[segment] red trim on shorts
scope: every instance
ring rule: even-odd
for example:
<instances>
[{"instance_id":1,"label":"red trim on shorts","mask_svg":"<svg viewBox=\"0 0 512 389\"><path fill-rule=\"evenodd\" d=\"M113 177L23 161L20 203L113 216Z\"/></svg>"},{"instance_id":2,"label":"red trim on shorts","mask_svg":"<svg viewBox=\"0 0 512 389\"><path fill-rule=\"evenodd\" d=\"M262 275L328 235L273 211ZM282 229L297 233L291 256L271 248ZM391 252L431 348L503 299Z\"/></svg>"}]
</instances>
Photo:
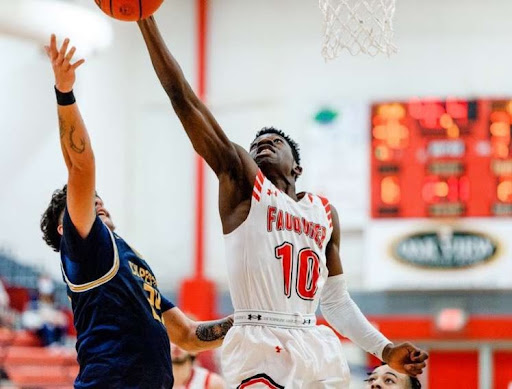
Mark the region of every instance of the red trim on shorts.
<instances>
[{"instance_id":1,"label":"red trim on shorts","mask_svg":"<svg viewBox=\"0 0 512 389\"><path fill-rule=\"evenodd\" d=\"M274 389L284 389L284 386L282 386L278 384L274 381L267 375L263 373L256 375L252 377L250 377L242 381L242 382L237 388L237 389L241 389L248 388L253 385L259 383L263 384L269 388Z\"/></svg>"},{"instance_id":2,"label":"red trim on shorts","mask_svg":"<svg viewBox=\"0 0 512 389\"><path fill-rule=\"evenodd\" d=\"M239 386L239 389L243 389L248 387L254 384L261 383L265 384L268 387L274 389L278 389L278 387L273 385L271 382L264 378L258 378L247 382Z\"/></svg>"}]
</instances>

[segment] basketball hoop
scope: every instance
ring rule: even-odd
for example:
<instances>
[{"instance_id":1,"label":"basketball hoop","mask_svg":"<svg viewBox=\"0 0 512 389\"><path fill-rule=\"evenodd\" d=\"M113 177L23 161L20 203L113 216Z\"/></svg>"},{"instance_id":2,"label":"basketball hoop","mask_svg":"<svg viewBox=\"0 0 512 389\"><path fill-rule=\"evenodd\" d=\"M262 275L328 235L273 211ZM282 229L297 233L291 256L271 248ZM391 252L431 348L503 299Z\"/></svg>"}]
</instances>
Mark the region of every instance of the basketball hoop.
<instances>
[{"instance_id":1,"label":"basketball hoop","mask_svg":"<svg viewBox=\"0 0 512 389\"><path fill-rule=\"evenodd\" d=\"M338 57L342 50L347 49L353 56L362 53L372 56L383 53L389 56L397 52L397 49L392 42L394 32L392 22L395 11L395 0L318 0L324 17L324 40L322 54L327 61Z\"/></svg>"}]
</instances>

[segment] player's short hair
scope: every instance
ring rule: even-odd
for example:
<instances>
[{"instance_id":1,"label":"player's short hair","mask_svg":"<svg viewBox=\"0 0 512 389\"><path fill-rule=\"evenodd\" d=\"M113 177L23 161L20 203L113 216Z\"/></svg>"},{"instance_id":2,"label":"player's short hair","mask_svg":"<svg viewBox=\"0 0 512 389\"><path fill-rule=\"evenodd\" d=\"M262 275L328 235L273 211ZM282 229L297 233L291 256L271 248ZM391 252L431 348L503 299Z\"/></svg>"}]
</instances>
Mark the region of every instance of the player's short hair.
<instances>
[{"instance_id":1,"label":"player's short hair","mask_svg":"<svg viewBox=\"0 0 512 389\"><path fill-rule=\"evenodd\" d=\"M286 140L292 151L292 154L296 163L300 166L300 152L299 154L300 149L298 144L290 137L281 130L271 126L272 127L265 127L257 132L253 142L259 137L266 134L275 134L281 137Z\"/></svg>"},{"instance_id":2,"label":"player's short hair","mask_svg":"<svg viewBox=\"0 0 512 389\"><path fill-rule=\"evenodd\" d=\"M67 191L67 184L62 189L58 189L53 192L51 200L47 208L41 218L40 227L43 234L43 239L55 252L59 252L60 250L61 235L58 233L57 229L59 225L59 220L63 211L64 211L66 205Z\"/></svg>"},{"instance_id":3,"label":"player's short hair","mask_svg":"<svg viewBox=\"0 0 512 389\"><path fill-rule=\"evenodd\" d=\"M409 378L411 386L412 389L421 389L421 384L418 378L409 376Z\"/></svg>"}]
</instances>

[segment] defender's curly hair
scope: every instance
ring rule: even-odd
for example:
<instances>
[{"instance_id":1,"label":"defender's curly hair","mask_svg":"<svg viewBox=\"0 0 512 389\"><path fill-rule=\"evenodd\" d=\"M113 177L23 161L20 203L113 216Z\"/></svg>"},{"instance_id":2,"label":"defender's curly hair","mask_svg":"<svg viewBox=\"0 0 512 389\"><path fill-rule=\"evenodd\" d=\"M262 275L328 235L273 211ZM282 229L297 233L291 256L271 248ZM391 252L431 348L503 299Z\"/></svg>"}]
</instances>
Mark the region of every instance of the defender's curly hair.
<instances>
[{"instance_id":1,"label":"defender's curly hair","mask_svg":"<svg viewBox=\"0 0 512 389\"><path fill-rule=\"evenodd\" d=\"M281 130L274 127L265 127L261 129L261 130L257 132L255 137L253 141L262 135L269 134L274 134L278 135L286 140L292 151L292 154L296 163L300 166L300 152L299 154L300 149L298 144L290 137Z\"/></svg>"},{"instance_id":2,"label":"defender's curly hair","mask_svg":"<svg viewBox=\"0 0 512 389\"><path fill-rule=\"evenodd\" d=\"M40 227L43 234L43 239L54 251L59 252L60 250L61 235L57 231L60 217L66 205L67 191L67 184L62 189L58 189L53 192L51 200L46 210L41 218Z\"/></svg>"}]
</instances>

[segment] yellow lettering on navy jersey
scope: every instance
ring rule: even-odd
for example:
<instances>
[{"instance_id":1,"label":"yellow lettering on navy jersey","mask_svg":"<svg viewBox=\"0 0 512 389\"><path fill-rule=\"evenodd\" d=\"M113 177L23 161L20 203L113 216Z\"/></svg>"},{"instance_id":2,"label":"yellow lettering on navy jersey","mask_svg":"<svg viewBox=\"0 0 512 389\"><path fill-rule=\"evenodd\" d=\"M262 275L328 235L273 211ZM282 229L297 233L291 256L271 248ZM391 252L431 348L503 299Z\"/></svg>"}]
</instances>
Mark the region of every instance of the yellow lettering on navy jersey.
<instances>
[{"instance_id":1,"label":"yellow lettering on navy jersey","mask_svg":"<svg viewBox=\"0 0 512 389\"><path fill-rule=\"evenodd\" d=\"M133 262L129 261L129 265L132 271L133 275L154 287L157 287L157 283L156 279L152 273L148 270L133 263Z\"/></svg>"},{"instance_id":2,"label":"yellow lettering on navy jersey","mask_svg":"<svg viewBox=\"0 0 512 389\"><path fill-rule=\"evenodd\" d=\"M160 321L158 322L165 323L161 314L161 295L157 289L157 284L156 279L153 275L149 270L139 266L130 261L129 260L129 265L132 271L133 275L143 281L143 288L148 294L147 299L150 305L154 319Z\"/></svg>"},{"instance_id":3,"label":"yellow lettering on navy jersey","mask_svg":"<svg viewBox=\"0 0 512 389\"><path fill-rule=\"evenodd\" d=\"M157 320L162 323L164 323L163 317L161 315L161 297L160 293L147 283L144 283L144 290L148 292L149 294L148 301L150 304L152 311L153 316L155 320ZM157 309L159 313L158 314L156 310L155 312L155 308Z\"/></svg>"},{"instance_id":4,"label":"yellow lettering on navy jersey","mask_svg":"<svg viewBox=\"0 0 512 389\"><path fill-rule=\"evenodd\" d=\"M137 265L133 264L130 260L129 262L129 265L132 271L132 274L137 276L138 274L138 272Z\"/></svg>"}]
</instances>

